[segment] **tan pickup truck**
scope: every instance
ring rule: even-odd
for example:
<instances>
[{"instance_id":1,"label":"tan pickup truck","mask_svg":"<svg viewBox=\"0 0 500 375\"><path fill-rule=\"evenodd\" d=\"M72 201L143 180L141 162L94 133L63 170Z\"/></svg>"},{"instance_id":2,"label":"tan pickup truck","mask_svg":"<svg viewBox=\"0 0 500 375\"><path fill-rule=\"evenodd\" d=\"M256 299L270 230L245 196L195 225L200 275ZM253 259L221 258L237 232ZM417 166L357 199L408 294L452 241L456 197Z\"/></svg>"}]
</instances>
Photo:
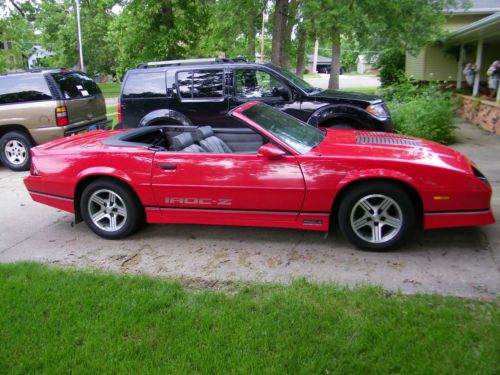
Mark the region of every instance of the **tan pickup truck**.
<instances>
[{"instance_id":1,"label":"tan pickup truck","mask_svg":"<svg viewBox=\"0 0 500 375\"><path fill-rule=\"evenodd\" d=\"M84 73L66 69L32 71L0 75L0 161L7 167L16 171L28 170L30 166L30 148L38 144L69 135L96 129L103 129L111 122L107 120L105 101L101 91L96 83Z\"/></svg>"}]
</instances>

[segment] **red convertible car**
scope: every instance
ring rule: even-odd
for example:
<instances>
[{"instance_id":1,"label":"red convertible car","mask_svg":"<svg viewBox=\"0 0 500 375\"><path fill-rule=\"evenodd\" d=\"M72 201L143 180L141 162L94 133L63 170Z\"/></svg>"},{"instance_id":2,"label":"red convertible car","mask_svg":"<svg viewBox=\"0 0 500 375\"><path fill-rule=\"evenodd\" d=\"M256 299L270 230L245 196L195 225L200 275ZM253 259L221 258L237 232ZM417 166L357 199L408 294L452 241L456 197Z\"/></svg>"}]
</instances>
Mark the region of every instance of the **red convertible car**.
<instances>
[{"instance_id":1,"label":"red convertible car","mask_svg":"<svg viewBox=\"0 0 500 375\"><path fill-rule=\"evenodd\" d=\"M415 227L434 228L491 224L495 220L490 207L491 189L486 178L463 154L438 144L402 135L366 131L317 129L265 104L250 101L229 114L245 124L246 128L222 129L175 125L154 126L125 131L95 131L58 140L33 148L30 175L25 178L25 185L34 200L75 214L76 222L83 220L97 235L112 239L128 236L145 223L180 223L290 228L325 231L335 222L348 240L358 247L370 250L385 250L401 244Z\"/></svg>"}]
</instances>

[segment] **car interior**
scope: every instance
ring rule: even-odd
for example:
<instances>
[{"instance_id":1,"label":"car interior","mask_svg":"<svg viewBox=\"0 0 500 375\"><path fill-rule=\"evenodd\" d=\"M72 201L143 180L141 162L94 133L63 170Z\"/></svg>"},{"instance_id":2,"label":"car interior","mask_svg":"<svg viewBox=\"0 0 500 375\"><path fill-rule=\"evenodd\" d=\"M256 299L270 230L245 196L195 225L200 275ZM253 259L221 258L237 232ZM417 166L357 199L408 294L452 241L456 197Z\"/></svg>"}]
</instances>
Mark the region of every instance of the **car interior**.
<instances>
[{"instance_id":1,"label":"car interior","mask_svg":"<svg viewBox=\"0 0 500 375\"><path fill-rule=\"evenodd\" d=\"M192 153L209 153L256 154L259 148L268 141L263 136L248 128L215 129L210 126L198 126L162 125L160 126L151 126L132 130L115 135L105 140L103 143L109 146L120 146L153 148L159 151L168 151Z\"/></svg>"}]
</instances>

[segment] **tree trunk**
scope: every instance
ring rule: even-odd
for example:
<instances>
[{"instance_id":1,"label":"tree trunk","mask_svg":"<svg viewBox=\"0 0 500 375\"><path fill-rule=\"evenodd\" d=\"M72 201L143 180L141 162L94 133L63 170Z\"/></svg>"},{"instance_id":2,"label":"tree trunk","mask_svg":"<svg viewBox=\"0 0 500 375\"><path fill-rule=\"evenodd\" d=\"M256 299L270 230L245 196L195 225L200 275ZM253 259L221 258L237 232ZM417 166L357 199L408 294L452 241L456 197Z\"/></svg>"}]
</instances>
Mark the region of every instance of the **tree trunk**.
<instances>
[{"instance_id":1,"label":"tree trunk","mask_svg":"<svg viewBox=\"0 0 500 375\"><path fill-rule=\"evenodd\" d=\"M285 33L284 36L284 47L282 50L282 54L281 58L283 63L283 66L287 68L290 66L289 57L288 50L289 52L292 43L291 39L293 28L296 23L296 17L298 8L296 0L290 0L288 7L288 13Z\"/></svg>"},{"instance_id":2,"label":"tree trunk","mask_svg":"<svg viewBox=\"0 0 500 375\"><path fill-rule=\"evenodd\" d=\"M298 31L297 40L297 57L296 74L301 78L303 78L304 74L305 62L305 56L306 40L307 36L305 28L302 26L300 26Z\"/></svg>"},{"instance_id":3,"label":"tree trunk","mask_svg":"<svg viewBox=\"0 0 500 375\"><path fill-rule=\"evenodd\" d=\"M341 47L340 34L337 29L332 29L332 52L331 69L329 82L328 89L339 89L339 79L340 57L340 51Z\"/></svg>"},{"instance_id":4,"label":"tree trunk","mask_svg":"<svg viewBox=\"0 0 500 375\"><path fill-rule=\"evenodd\" d=\"M284 45L286 29L286 25L288 13L288 0L276 0L274 16L274 24L272 38L272 47L271 62L278 65L283 66L283 58L285 46Z\"/></svg>"},{"instance_id":5,"label":"tree trunk","mask_svg":"<svg viewBox=\"0 0 500 375\"><path fill-rule=\"evenodd\" d=\"M247 20L248 24L247 33L247 59L250 63L255 61L256 45L256 15L253 9L249 9Z\"/></svg>"},{"instance_id":6,"label":"tree trunk","mask_svg":"<svg viewBox=\"0 0 500 375\"><path fill-rule=\"evenodd\" d=\"M161 8L161 12L163 16L165 25L168 33L172 32L174 28L174 18L172 4L172 0L163 0ZM167 59L175 58L174 53L175 55L174 46L170 38L167 38Z\"/></svg>"}]
</instances>

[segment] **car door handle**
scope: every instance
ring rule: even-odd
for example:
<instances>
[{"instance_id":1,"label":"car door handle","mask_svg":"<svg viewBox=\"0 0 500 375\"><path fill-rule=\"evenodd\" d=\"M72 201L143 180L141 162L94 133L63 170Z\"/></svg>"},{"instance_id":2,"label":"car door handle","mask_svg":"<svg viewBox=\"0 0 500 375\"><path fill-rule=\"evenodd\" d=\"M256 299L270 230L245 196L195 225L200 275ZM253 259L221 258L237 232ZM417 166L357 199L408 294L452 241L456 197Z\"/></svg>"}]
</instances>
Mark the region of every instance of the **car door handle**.
<instances>
[{"instance_id":1,"label":"car door handle","mask_svg":"<svg viewBox=\"0 0 500 375\"><path fill-rule=\"evenodd\" d=\"M175 165L161 165L160 168L164 170L174 170L178 167Z\"/></svg>"}]
</instances>

